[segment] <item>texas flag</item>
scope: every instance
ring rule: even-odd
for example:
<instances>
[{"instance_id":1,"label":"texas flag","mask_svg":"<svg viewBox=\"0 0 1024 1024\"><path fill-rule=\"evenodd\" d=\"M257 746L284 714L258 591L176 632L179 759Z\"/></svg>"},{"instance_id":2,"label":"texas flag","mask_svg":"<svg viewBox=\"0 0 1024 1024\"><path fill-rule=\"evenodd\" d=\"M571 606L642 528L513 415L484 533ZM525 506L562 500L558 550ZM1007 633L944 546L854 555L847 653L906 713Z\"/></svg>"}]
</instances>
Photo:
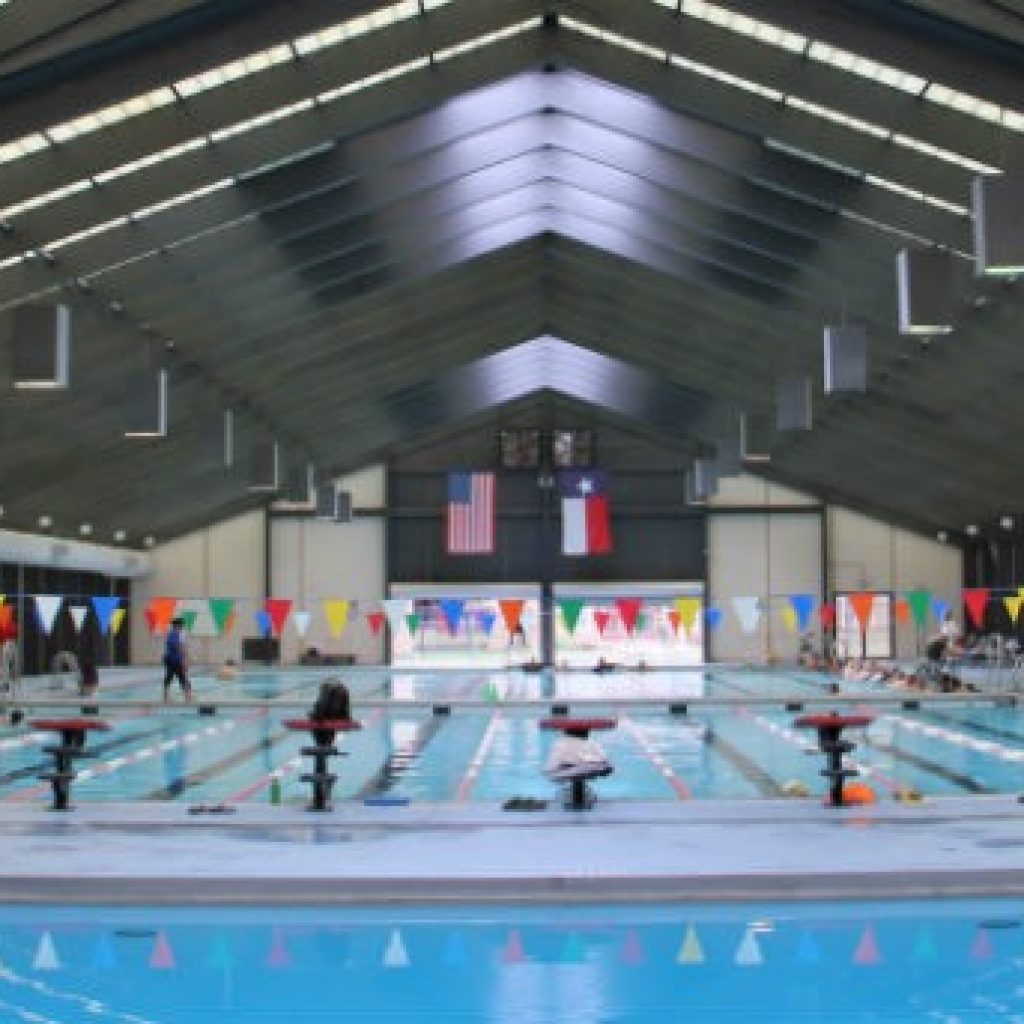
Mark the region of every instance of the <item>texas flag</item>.
<instances>
[{"instance_id":1,"label":"texas flag","mask_svg":"<svg viewBox=\"0 0 1024 1024\"><path fill-rule=\"evenodd\" d=\"M566 470L559 473L559 485L562 498L562 554L573 556L603 554L612 551L608 493L606 475L600 471Z\"/></svg>"}]
</instances>

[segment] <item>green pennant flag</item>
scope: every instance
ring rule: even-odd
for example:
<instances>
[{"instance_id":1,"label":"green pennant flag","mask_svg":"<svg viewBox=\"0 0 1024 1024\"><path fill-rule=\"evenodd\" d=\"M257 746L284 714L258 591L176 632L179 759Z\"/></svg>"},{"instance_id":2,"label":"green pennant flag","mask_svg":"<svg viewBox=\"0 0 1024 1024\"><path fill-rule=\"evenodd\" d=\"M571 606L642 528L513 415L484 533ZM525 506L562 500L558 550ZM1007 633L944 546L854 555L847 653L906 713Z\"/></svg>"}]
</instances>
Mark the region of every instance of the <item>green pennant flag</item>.
<instances>
[{"instance_id":1,"label":"green pennant flag","mask_svg":"<svg viewBox=\"0 0 1024 1024\"><path fill-rule=\"evenodd\" d=\"M931 592L925 589L917 589L907 592L907 599L915 624L919 628L925 628L931 603Z\"/></svg>"},{"instance_id":2,"label":"green pennant flag","mask_svg":"<svg viewBox=\"0 0 1024 1024\"><path fill-rule=\"evenodd\" d=\"M194 610L190 609L191 610L184 610L180 615L183 625L186 630L190 631L194 628L198 613Z\"/></svg>"},{"instance_id":3,"label":"green pennant flag","mask_svg":"<svg viewBox=\"0 0 1024 1024\"><path fill-rule=\"evenodd\" d=\"M210 612L215 624L218 634L223 633L227 622L233 610L234 604L234 600L229 598L213 598L209 600Z\"/></svg>"},{"instance_id":4,"label":"green pennant flag","mask_svg":"<svg viewBox=\"0 0 1024 1024\"><path fill-rule=\"evenodd\" d=\"M576 599L570 600L562 600L558 602L563 618L566 627L570 634L573 634L576 628L584 605L584 601Z\"/></svg>"},{"instance_id":5,"label":"green pennant flag","mask_svg":"<svg viewBox=\"0 0 1024 1024\"><path fill-rule=\"evenodd\" d=\"M405 620L410 634L414 635L418 629L420 624L420 613L412 613L405 616Z\"/></svg>"},{"instance_id":6,"label":"green pennant flag","mask_svg":"<svg viewBox=\"0 0 1024 1024\"><path fill-rule=\"evenodd\" d=\"M647 614L641 610L637 616L634 627L634 634L647 628Z\"/></svg>"}]
</instances>

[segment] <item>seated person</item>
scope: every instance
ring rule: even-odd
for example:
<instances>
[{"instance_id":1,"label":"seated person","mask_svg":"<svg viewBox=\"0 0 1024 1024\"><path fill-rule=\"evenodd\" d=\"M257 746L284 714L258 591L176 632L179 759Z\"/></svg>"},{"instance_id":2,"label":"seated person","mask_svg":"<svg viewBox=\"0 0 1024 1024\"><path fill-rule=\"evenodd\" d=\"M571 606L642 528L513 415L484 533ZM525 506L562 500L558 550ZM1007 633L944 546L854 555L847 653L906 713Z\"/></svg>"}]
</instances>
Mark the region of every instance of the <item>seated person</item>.
<instances>
[{"instance_id":1,"label":"seated person","mask_svg":"<svg viewBox=\"0 0 1024 1024\"><path fill-rule=\"evenodd\" d=\"M302 654L299 660L301 665L319 665L323 663L323 657L318 648L314 646L309 646Z\"/></svg>"},{"instance_id":2,"label":"seated person","mask_svg":"<svg viewBox=\"0 0 1024 1024\"><path fill-rule=\"evenodd\" d=\"M216 680L223 682L229 682L237 680L240 675L240 670L234 659L228 658L218 670L216 674Z\"/></svg>"},{"instance_id":3,"label":"seated person","mask_svg":"<svg viewBox=\"0 0 1024 1024\"><path fill-rule=\"evenodd\" d=\"M321 684L316 701L308 716L313 721L328 721L349 720L351 716L349 691L343 682L336 679L328 679ZM319 746L328 747L334 742L335 729L313 729L312 734L315 743Z\"/></svg>"},{"instance_id":4,"label":"seated person","mask_svg":"<svg viewBox=\"0 0 1024 1024\"><path fill-rule=\"evenodd\" d=\"M587 729L566 729L553 744L544 769L546 775L554 781L566 781L582 777L586 778L608 775L614 770L603 748L594 741L589 739Z\"/></svg>"}]
</instances>

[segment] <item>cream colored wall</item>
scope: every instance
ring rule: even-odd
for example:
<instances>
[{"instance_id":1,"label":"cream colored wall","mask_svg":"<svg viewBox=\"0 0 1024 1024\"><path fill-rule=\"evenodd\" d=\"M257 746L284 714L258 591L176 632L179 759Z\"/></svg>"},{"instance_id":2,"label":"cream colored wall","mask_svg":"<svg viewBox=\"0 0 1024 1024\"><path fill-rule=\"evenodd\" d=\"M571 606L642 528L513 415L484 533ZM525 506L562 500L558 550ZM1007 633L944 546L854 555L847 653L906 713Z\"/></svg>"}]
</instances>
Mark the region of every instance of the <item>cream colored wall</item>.
<instances>
[{"instance_id":1,"label":"cream colored wall","mask_svg":"<svg viewBox=\"0 0 1024 1024\"><path fill-rule=\"evenodd\" d=\"M255 635L252 614L262 601L264 592L263 557L265 529L265 513L258 510L230 519L156 547L152 552L154 573L134 586L132 606L132 661L137 664L158 663L162 652L162 639L151 635L142 614L152 597L196 598L231 597L237 600L238 621L226 638L196 639L192 641L195 659L207 663L219 663L229 657L240 658L241 637Z\"/></svg>"},{"instance_id":2,"label":"cream colored wall","mask_svg":"<svg viewBox=\"0 0 1024 1024\"><path fill-rule=\"evenodd\" d=\"M382 516L335 524L300 518L271 518L271 560L269 581L271 596L292 599L296 610L304 609L313 613L309 633L304 640L298 636L290 620L281 639L283 661L294 662L306 645L314 644L323 650L355 654L360 662L380 662L383 658L383 640L372 636L364 616L384 595L385 521ZM267 516L261 509L186 535L152 550L154 573L135 584L132 605L133 628L132 661L137 664L158 664L162 651L162 638L151 637L142 612L152 597L197 598L228 597L236 599L237 622L225 638L194 638L192 644L196 661L216 665L228 658L241 659L241 639L258 635L253 613L263 605L267 582L264 573ZM384 467L376 466L339 479L340 488L351 492L354 510L382 509L386 483ZM321 603L327 598L343 598L360 602L351 610L349 624L340 639L330 638Z\"/></svg>"},{"instance_id":3,"label":"cream colored wall","mask_svg":"<svg viewBox=\"0 0 1024 1024\"><path fill-rule=\"evenodd\" d=\"M880 590L900 593L922 586L959 609L962 583L962 555L960 550L840 507L830 506L825 509L826 546L825 577L822 581L820 515L816 512L762 512L714 514L715 507L778 506L815 506L815 498L748 476L721 481L718 494L708 504L708 601L724 609L722 628L708 635L711 660L764 662L769 656L790 661L796 656L798 637L784 626L781 612L787 593L813 593L818 601L837 590ZM741 629L731 604L732 596L758 596L768 611L755 634L745 635ZM917 652L917 638L911 628L896 628L896 657L913 657Z\"/></svg>"}]
</instances>

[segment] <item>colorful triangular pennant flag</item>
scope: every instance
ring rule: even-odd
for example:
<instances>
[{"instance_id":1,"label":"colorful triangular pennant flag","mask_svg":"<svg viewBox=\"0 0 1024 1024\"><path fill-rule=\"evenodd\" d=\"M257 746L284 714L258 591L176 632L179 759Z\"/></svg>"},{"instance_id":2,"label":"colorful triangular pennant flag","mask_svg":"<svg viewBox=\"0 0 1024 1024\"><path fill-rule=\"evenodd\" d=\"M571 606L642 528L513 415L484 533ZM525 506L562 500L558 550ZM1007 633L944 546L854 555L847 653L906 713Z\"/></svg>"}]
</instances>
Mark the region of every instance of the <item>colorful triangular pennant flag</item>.
<instances>
[{"instance_id":1,"label":"colorful triangular pennant flag","mask_svg":"<svg viewBox=\"0 0 1024 1024\"><path fill-rule=\"evenodd\" d=\"M230 598L209 598L209 610L217 632L222 635L226 632L228 620L234 609L234 600Z\"/></svg>"},{"instance_id":2,"label":"colorful triangular pennant flag","mask_svg":"<svg viewBox=\"0 0 1024 1024\"><path fill-rule=\"evenodd\" d=\"M577 599L566 599L557 601L560 609L565 626L570 635L574 634L584 605L584 601Z\"/></svg>"},{"instance_id":3,"label":"colorful triangular pennant flag","mask_svg":"<svg viewBox=\"0 0 1024 1024\"><path fill-rule=\"evenodd\" d=\"M880 962L881 957L871 925L867 925L858 943L853 955L853 962L862 965L872 965Z\"/></svg>"},{"instance_id":4,"label":"colorful triangular pennant flag","mask_svg":"<svg viewBox=\"0 0 1024 1024\"><path fill-rule=\"evenodd\" d=\"M269 613L263 607L254 611L254 618L257 630L264 636L269 637L272 631L272 621Z\"/></svg>"},{"instance_id":5,"label":"colorful triangular pennant flag","mask_svg":"<svg viewBox=\"0 0 1024 1024\"><path fill-rule=\"evenodd\" d=\"M176 967L176 960L168 939L164 931L159 931L155 939L154 946L149 959L149 966L155 969L172 969Z\"/></svg>"},{"instance_id":6,"label":"colorful triangular pennant flag","mask_svg":"<svg viewBox=\"0 0 1024 1024\"><path fill-rule=\"evenodd\" d=\"M905 625L911 620L911 610L909 602L904 598L896 598L893 603L893 612L895 620L898 624Z\"/></svg>"},{"instance_id":7,"label":"colorful triangular pennant flag","mask_svg":"<svg viewBox=\"0 0 1024 1024\"><path fill-rule=\"evenodd\" d=\"M990 588L967 588L962 591L962 598L972 623L976 629L980 630L984 628L985 622L985 612L991 595Z\"/></svg>"},{"instance_id":8,"label":"colorful triangular pennant flag","mask_svg":"<svg viewBox=\"0 0 1024 1024\"><path fill-rule=\"evenodd\" d=\"M763 962L763 957L754 928L747 928L736 951L734 960L737 965L746 966L760 966Z\"/></svg>"},{"instance_id":9,"label":"colorful triangular pennant flag","mask_svg":"<svg viewBox=\"0 0 1024 1024\"><path fill-rule=\"evenodd\" d=\"M42 935L32 962L33 969L39 971L56 971L63 968L50 931L45 931Z\"/></svg>"},{"instance_id":10,"label":"colorful triangular pennant flag","mask_svg":"<svg viewBox=\"0 0 1024 1024\"><path fill-rule=\"evenodd\" d=\"M420 626L421 617L419 613L414 612L405 615L404 618L405 623L410 635L415 635Z\"/></svg>"},{"instance_id":11,"label":"colorful triangular pennant flag","mask_svg":"<svg viewBox=\"0 0 1024 1024\"><path fill-rule=\"evenodd\" d=\"M705 955L695 926L691 924L687 928L676 958L677 963L683 965L701 964L705 962Z\"/></svg>"},{"instance_id":12,"label":"colorful triangular pennant flag","mask_svg":"<svg viewBox=\"0 0 1024 1024\"><path fill-rule=\"evenodd\" d=\"M393 634L398 632L405 623L405 616L410 611L411 603L408 599L387 599L380 602Z\"/></svg>"},{"instance_id":13,"label":"colorful triangular pennant flag","mask_svg":"<svg viewBox=\"0 0 1024 1024\"><path fill-rule=\"evenodd\" d=\"M520 932L516 929L510 931L503 953L503 961L506 963L522 963L526 961L526 957Z\"/></svg>"},{"instance_id":14,"label":"colorful triangular pennant flag","mask_svg":"<svg viewBox=\"0 0 1024 1024\"><path fill-rule=\"evenodd\" d=\"M789 602L797 617L797 628L802 632L808 629L816 600L815 595L806 593L789 595Z\"/></svg>"},{"instance_id":15,"label":"colorful triangular pennant flag","mask_svg":"<svg viewBox=\"0 0 1024 1024\"><path fill-rule=\"evenodd\" d=\"M127 610L123 607L118 607L113 610L110 621L110 633L114 636L118 635L126 617Z\"/></svg>"},{"instance_id":16,"label":"colorful triangular pennant flag","mask_svg":"<svg viewBox=\"0 0 1024 1024\"><path fill-rule=\"evenodd\" d=\"M642 606L642 600L638 598L618 598L615 602L615 606L628 635L632 634L636 628L638 619Z\"/></svg>"},{"instance_id":17,"label":"colorful triangular pennant flag","mask_svg":"<svg viewBox=\"0 0 1024 1024\"><path fill-rule=\"evenodd\" d=\"M300 637L305 637L308 631L312 616L310 612L304 610L300 610L292 613L291 619L292 625L296 633Z\"/></svg>"},{"instance_id":18,"label":"colorful triangular pennant flag","mask_svg":"<svg viewBox=\"0 0 1024 1024\"><path fill-rule=\"evenodd\" d=\"M68 607L68 612L72 620L76 632L81 632L88 612L88 606L73 605Z\"/></svg>"},{"instance_id":19,"label":"colorful triangular pennant flag","mask_svg":"<svg viewBox=\"0 0 1024 1024\"><path fill-rule=\"evenodd\" d=\"M626 934L620 953L619 958L622 963L632 966L635 966L643 963L645 959L645 953L638 934L635 929L629 929Z\"/></svg>"},{"instance_id":20,"label":"colorful triangular pennant flag","mask_svg":"<svg viewBox=\"0 0 1024 1024\"><path fill-rule=\"evenodd\" d=\"M409 966L410 960L401 934L398 929L393 929L383 956L383 966L391 968L397 968Z\"/></svg>"},{"instance_id":21,"label":"colorful triangular pennant flag","mask_svg":"<svg viewBox=\"0 0 1024 1024\"><path fill-rule=\"evenodd\" d=\"M106 596L93 596L91 599L92 605L98 620L101 632L105 634L109 632L111 617L114 611L120 604L120 600L118 597Z\"/></svg>"},{"instance_id":22,"label":"colorful triangular pennant flag","mask_svg":"<svg viewBox=\"0 0 1024 1024\"><path fill-rule=\"evenodd\" d=\"M341 635L347 624L351 601L344 599L328 599L323 602L323 608L331 636L338 639Z\"/></svg>"},{"instance_id":23,"label":"colorful triangular pennant flag","mask_svg":"<svg viewBox=\"0 0 1024 1024\"><path fill-rule=\"evenodd\" d=\"M449 634L454 636L458 633L465 607L465 603L464 599L454 598L444 598L439 601L439 605L448 628Z\"/></svg>"},{"instance_id":24,"label":"colorful triangular pennant flag","mask_svg":"<svg viewBox=\"0 0 1024 1024\"><path fill-rule=\"evenodd\" d=\"M278 636L282 634L293 604L292 599L280 598L266 598L264 606L270 618L273 633Z\"/></svg>"},{"instance_id":25,"label":"colorful triangular pennant flag","mask_svg":"<svg viewBox=\"0 0 1024 1024\"><path fill-rule=\"evenodd\" d=\"M381 633L385 620L385 614L380 611L367 612L365 617L369 628L372 635L376 637Z\"/></svg>"},{"instance_id":26,"label":"colorful triangular pennant flag","mask_svg":"<svg viewBox=\"0 0 1024 1024\"><path fill-rule=\"evenodd\" d=\"M910 606L916 628L922 629L926 626L928 613L931 601L931 591L919 588L908 592L906 597Z\"/></svg>"},{"instance_id":27,"label":"colorful triangular pennant flag","mask_svg":"<svg viewBox=\"0 0 1024 1024\"><path fill-rule=\"evenodd\" d=\"M848 600L862 632L867 631L870 621L875 599L875 593L866 591L848 594Z\"/></svg>"},{"instance_id":28,"label":"colorful triangular pennant flag","mask_svg":"<svg viewBox=\"0 0 1024 1024\"><path fill-rule=\"evenodd\" d=\"M611 618L611 613L605 609L594 609L592 614L594 622L599 634L603 637Z\"/></svg>"},{"instance_id":29,"label":"colorful triangular pennant flag","mask_svg":"<svg viewBox=\"0 0 1024 1024\"><path fill-rule=\"evenodd\" d=\"M931 605L934 616L937 622L942 623L946 618L950 608L949 603L940 597L933 597Z\"/></svg>"},{"instance_id":30,"label":"colorful triangular pennant flag","mask_svg":"<svg viewBox=\"0 0 1024 1024\"><path fill-rule=\"evenodd\" d=\"M1022 599L1019 594L1004 596L1003 603L1012 622L1016 623L1019 615Z\"/></svg>"},{"instance_id":31,"label":"colorful triangular pennant flag","mask_svg":"<svg viewBox=\"0 0 1024 1024\"><path fill-rule=\"evenodd\" d=\"M40 626L47 635L51 634L58 613L65 598L59 595L47 595L37 594L33 597Z\"/></svg>"},{"instance_id":32,"label":"colorful triangular pennant flag","mask_svg":"<svg viewBox=\"0 0 1024 1024\"><path fill-rule=\"evenodd\" d=\"M788 631L792 633L797 632L798 626L798 617L796 612L791 606L787 605L781 608L781 616L783 623Z\"/></svg>"},{"instance_id":33,"label":"colorful triangular pennant flag","mask_svg":"<svg viewBox=\"0 0 1024 1024\"><path fill-rule=\"evenodd\" d=\"M710 632L716 630L721 626L723 618L723 612L718 606L708 606L705 611L705 621Z\"/></svg>"},{"instance_id":34,"label":"colorful triangular pennant flag","mask_svg":"<svg viewBox=\"0 0 1024 1024\"><path fill-rule=\"evenodd\" d=\"M743 633L752 634L757 630L761 615L761 602L757 596L737 596L732 598L732 604Z\"/></svg>"},{"instance_id":35,"label":"colorful triangular pennant flag","mask_svg":"<svg viewBox=\"0 0 1024 1024\"><path fill-rule=\"evenodd\" d=\"M687 633L690 633L693 629L701 610L701 599L696 597L682 597L676 599L674 605L675 609L678 613L679 619Z\"/></svg>"},{"instance_id":36,"label":"colorful triangular pennant flag","mask_svg":"<svg viewBox=\"0 0 1024 1024\"><path fill-rule=\"evenodd\" d=\"M521 599L500 599L498 603L500 612L504 621L507 631L511 634L515 633L521 621L521 617L525 602Z\"/></svg>"},{"instance_id":37,"label":"colorful triangular pennant flag","mask_svg":"<svg viewBox=\"0 0 1024 1024\"><path fill-rule=\"evenodd\" d=\"M147 609L151 613L152 625L152 633L165 633L168 629L173 618L178 599L171 597L154 597L149 602Z\"/></svg>"}]
</instances>

